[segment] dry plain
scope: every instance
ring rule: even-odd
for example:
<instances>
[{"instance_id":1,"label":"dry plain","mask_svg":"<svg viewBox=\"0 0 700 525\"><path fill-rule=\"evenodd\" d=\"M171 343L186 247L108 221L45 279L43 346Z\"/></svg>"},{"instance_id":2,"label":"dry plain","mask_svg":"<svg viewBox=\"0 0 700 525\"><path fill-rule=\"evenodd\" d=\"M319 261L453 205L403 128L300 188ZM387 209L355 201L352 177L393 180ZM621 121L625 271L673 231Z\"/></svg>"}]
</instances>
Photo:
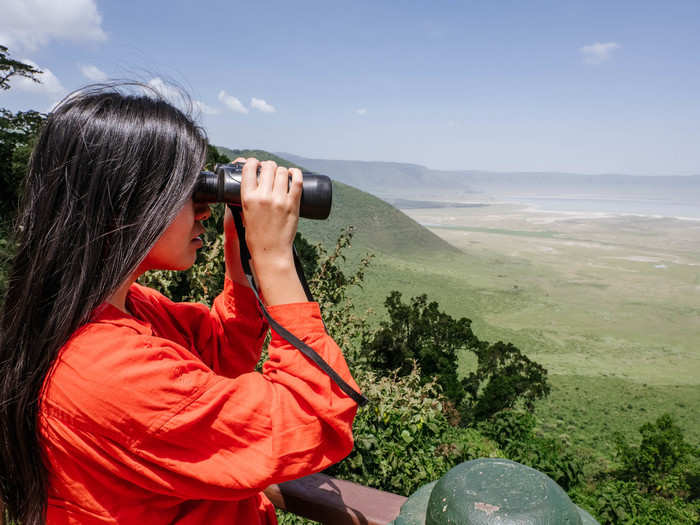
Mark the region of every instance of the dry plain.
<instances>
[{"instance_id":1,"label":"dry plain","mask_svg":"<svg viewBox=\"0 0 700 525\"><path fill-rule=\"evenodd\" d=\"M633 432L638 424L667 410L676 416L696 440L700 433L700 220L591 213L542 212L517 204L491 204L484 207L407 209L402 211L462 251L463 256L436 266L436 272L460 277L473 294L481 296L479 314L474 320L475 331L486 339L510 339L549 369L555 389L550 399L540 407L546 423L596 448L594 434L612 429ZM465 371L472 365L466 355L460 364Z\"/></svg>"}]
</instances>

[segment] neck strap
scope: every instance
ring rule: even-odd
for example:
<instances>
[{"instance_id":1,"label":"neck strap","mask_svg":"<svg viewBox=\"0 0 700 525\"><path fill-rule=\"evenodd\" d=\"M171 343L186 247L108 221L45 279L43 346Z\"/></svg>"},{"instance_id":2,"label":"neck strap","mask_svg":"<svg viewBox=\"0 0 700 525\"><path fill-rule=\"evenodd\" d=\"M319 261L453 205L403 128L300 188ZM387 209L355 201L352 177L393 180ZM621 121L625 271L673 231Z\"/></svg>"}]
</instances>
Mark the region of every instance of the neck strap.
<instances>
[{"instance_id":1,"label":"neck strap","mask_svg":"<svg viewBox=\"0 0 700 525\"><path fill-rule=\"evenodd\" d=\"M238 236L241 262L244 272L255 295L262 313L274 330L287 341L301 351L304 355L310 359L337 384L339 388L360 406L366 405L368 401L364 396L352 388L315 350L274 320L265 307L262 301L250 267L250 254L245 239L245 229L242 221L240 208L228 205L232 213ZM308 286L296 248L293 248L293 252L295 267L308 301L314 302L314 298Z\"/></svg>"}]
</instances>

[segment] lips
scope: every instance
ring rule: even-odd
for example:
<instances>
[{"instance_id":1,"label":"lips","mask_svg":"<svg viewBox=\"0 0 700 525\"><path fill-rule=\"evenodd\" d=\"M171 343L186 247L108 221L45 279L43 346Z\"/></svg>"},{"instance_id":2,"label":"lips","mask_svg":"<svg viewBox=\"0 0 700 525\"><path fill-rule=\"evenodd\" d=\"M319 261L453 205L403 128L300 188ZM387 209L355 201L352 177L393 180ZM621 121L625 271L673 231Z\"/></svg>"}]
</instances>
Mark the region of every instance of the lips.
<instances>
[{"instance_id":1,"label":"lips","mask_svg":"<svg viewBox=\"0 0 700 525\"><path fill-rule=\"evenodd\" d=\"M193 240L202 240L201 237L201 235L205 233L205 230L203 229L197 233L196 234L192 239Z\"/></svg>"}]
</instances>

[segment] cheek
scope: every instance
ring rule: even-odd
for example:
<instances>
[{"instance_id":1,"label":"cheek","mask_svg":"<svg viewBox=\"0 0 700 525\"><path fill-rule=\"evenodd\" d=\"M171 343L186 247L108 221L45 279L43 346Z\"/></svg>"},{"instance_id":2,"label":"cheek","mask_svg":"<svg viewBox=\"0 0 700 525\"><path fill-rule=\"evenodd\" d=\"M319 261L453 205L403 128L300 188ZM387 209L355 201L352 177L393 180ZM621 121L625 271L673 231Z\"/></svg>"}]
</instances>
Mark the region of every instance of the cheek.
<instances>
[{"instance_id":1,"label":"cheek","mask_svg":"<svg viewBox=\"0 0 700 525\"><path fill-rule=\"evenodd\" d=\"M183 270L189 268L194 262L196 258L196 245L192 243L191 235L191 231L179 231L175 229L168 229L161 237L152 248L142 264L145 270L153 270L157 269L166 270Z\"/></svg>"}]
</instances>

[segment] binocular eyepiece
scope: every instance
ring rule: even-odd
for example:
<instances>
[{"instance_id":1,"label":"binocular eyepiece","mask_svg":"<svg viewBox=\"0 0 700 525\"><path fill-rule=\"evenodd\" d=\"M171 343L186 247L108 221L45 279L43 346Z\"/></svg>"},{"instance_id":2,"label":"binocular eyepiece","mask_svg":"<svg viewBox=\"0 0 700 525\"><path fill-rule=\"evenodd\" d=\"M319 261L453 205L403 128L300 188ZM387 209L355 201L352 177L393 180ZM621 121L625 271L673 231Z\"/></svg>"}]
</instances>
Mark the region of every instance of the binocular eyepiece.
<instances>
[{"instance_id":1,"label":"binocular eyepiece","mask_svg":"<svg viewBox=\"0 0 700 525\"><path fill-rule=\"evenodd\" d=\"M208 203L223 202L234 205L241 205L240 190L242 169L245 163L239 162L215 166L215 172L201 171L194 189L193 198L194 202L204 202ZM330 213L332 201L332 186L331 179L325 175L303 172L303 182L300 206L300 217L312 219L326 219Z\"/></svg>"}]
</instances>

